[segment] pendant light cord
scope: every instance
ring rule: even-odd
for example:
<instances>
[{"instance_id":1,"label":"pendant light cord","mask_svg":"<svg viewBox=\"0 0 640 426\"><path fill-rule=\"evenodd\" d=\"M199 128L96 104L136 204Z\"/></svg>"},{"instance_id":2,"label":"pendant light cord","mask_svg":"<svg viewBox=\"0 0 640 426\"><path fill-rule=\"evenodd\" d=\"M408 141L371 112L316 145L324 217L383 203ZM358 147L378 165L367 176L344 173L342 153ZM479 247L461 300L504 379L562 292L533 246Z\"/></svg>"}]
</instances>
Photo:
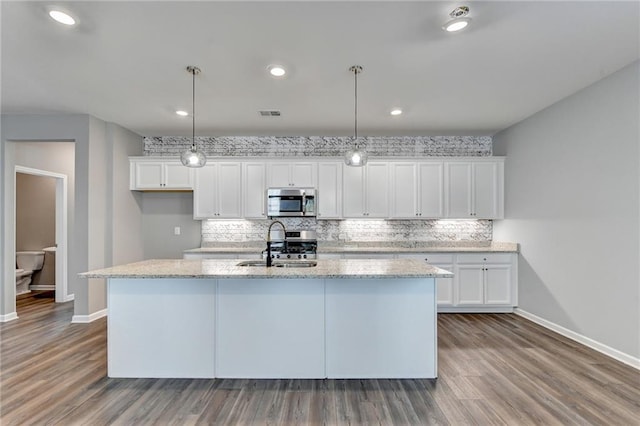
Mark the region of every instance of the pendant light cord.
<instances>
[{"instance_id":1,"label":"pendant light cord","mask_svg":"<svg viewBox=\"0 0 640 426\"><path fill-rule=\"evenodd\" d=\"M192 70L191 69L192 75L192 151L196 152L195 137L195 81L196 69L194 66Z\"/></svg>"},{"instance_id":2,"label":"pendant light cord","mask_svg":"<svg viewBox=\"0 0 640 426\"><path fill-rule=\"evenodd\" d=\"M354 137L355 147L357 150L359 146L358 139L358 90L357 86L358 82L357 77L360 72L364 69L358 65L352 65L349 70L354 73Z\"/></svg>"},{"instance_id":3,"label":"pendant light cord","mask_svg":"<svg viewBox=\"0 0 640 426\"><path fill-rule=\"evenodd\" d=\"M357 93L358 95L357 84L357 77L358 71L356 68L354 71L354 99L355 103L354 108L355 123L354 134L355 138L356 146L358 146L358 136L357 132L358 124L358 100Z\"/></svg>"}]
</instances>

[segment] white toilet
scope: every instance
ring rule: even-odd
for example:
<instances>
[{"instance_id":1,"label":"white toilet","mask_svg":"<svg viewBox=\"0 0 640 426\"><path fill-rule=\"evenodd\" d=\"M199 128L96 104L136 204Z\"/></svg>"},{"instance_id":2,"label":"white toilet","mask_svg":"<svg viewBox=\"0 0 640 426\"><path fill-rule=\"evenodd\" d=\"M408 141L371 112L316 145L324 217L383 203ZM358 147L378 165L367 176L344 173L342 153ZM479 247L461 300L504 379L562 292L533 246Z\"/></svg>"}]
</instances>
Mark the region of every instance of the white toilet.
<instances>
[{"instance_id":1,"label":"white toilet","mask_svg":"<svg viewBox=\"0 0 640 426\"><path fill-rule=\"evenodd\" d=\"M18 251L16 254L16 262L17 266L16 271L16 295L29 292L29 285L31 282L33 272L42 269L43 266L45 251Z\"/></svg>"}]
</instances>

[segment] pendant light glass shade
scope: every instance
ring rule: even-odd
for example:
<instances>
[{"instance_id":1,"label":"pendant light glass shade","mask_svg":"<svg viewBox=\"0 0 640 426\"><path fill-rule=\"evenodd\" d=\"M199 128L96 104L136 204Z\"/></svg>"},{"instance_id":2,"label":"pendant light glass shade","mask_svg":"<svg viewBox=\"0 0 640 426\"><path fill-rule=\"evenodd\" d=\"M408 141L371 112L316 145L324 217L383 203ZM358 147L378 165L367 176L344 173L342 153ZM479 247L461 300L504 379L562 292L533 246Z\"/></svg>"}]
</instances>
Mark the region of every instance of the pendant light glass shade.
<instances>
[{"instance_id":1,"label":"pendant light glass shade","mask_svg":"<svg viewBox=\"0 0 640 426\"><path fill-rule=\"evenodd\" d=\"M357 75L362 72L363 68L359 65L355 65L348 68L354 75L354 137L353 139L354 147L346 152L344 160L347 166L358 167L362 167L367 163L368 157L367 152L362 148L360 148L357 130L358 125L357 122L358 105L357 94Z\"/></svg>"},{"instance_id":2,"label":"pendant light glass shade","mask_svg":"<svg viewBox=\"0 0 640 426\"><path fill-rule=\"evenodd\" d=\"M367 152L363 149L359 148L359 145L356 140L354 148L347 151L345 155L345 164L349 166L358 167L363 166L367 163L368 157Z\"/></svg>"},{"instance_id":3,"label":"pendant light glass shade","mask_svg":"<svg viewBox=\"0 0 640 426\"><path fill-rule=\"evenodd\" d=\"M192 76L192 144L190 148L184 151L181 155L181 161L184 166L194 168L199 168L205 166L207 159L203 151L198 150L195 141L195 78L196 74L200 73L200 69L195 66L188 66L187 70Z\"/></svg>"},{"instance_id":4,"label":"pendant light glass shade","mask_svg":"<svg viewBox=\"0 0 640 426\"><path fill-rule=\"evenodd\" d=\"M206 164L207 159L204 153L196 149L197 150L188 149L181 154L181 161L184 166L197 168L202 167Z\"/></svg>"}]
</instances>

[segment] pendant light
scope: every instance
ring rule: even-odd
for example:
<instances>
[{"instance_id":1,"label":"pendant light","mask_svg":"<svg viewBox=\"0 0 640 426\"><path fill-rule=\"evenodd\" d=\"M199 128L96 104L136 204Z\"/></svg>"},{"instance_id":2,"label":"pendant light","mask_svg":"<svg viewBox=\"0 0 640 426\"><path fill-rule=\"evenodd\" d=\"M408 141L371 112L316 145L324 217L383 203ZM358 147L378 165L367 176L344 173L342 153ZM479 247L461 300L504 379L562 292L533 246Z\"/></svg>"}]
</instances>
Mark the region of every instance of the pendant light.
<instances>
[{"instance_id":1,"label":"pendant light","mask_svg":"<svg viewBox=\"0 0 640 426\"><path fill-rule=\"evenodd\" d=\"M363 69L360 65L353 65L348 70L354 74L354 102L355 106L354 111L354 147L346 152L345 157L345 163L347 166L360 167L365 165L367 161L367 154L365 150L360 148L359 145L357 130L357 108L358 104L357 97L357 75L363 71Z\"/></svg>"},{"instance_id":2,"label":"pendant light","mask_svg":"<svg viewBox=\"0 0 640 426\"><path fill-rule=\"evenodd\" d=\"M206 163L207 159L204 153L197 149L195 141L195 76L202 71L196 66L188 66L186 69L192 76L192 143L191 147L183 152L181 156L181 161L184 166L195 168L203 167Z\"/></svg>"}]
</instances>

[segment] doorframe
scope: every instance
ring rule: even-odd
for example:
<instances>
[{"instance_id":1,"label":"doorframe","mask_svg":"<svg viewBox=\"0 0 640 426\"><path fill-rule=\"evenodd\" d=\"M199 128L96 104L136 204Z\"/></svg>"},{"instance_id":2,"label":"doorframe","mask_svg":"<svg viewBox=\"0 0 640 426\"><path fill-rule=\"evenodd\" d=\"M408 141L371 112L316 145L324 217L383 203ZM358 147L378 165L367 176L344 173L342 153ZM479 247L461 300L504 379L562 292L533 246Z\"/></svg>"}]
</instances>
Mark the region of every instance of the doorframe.
<instances>
[{"instance_id":1,"label":"doorframe","mask_svg":"<svg viewBox=\"0 0 640 426\"><path fill-rule=\"evenodd\" d=\"M51 177L56 179L55 226L56 256L55 254L55 303L61 303L74 300L74 295L67 295L68 287L68 243L67 239L68 233L68 203L68 192L67 175L33 168L16 165L14 173L14 231L15 229L15 219L17 216L17 206L16 204L17 192L15 187L17 179L17 173L21 173L45 177ZM15 285L15 275L14 273L13 292L15 297L16 286ZM15 243L13 257L15 258ZM15 241L15 231L13 237Z\"/></svg>"}]
</instances>

